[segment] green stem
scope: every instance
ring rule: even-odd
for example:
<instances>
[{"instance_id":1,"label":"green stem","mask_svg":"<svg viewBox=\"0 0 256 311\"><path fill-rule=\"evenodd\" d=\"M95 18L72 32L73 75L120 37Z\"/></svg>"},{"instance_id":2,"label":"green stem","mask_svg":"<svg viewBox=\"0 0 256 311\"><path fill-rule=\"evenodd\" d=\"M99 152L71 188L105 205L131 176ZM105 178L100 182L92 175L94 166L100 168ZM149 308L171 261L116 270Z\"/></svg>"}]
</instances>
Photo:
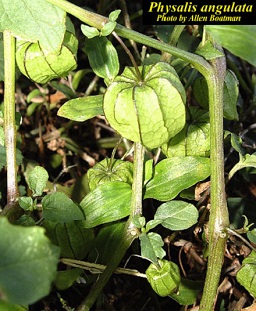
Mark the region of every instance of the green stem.
<instances>
[{"instance_id":1,"label":"green stem","mask_svg":"<svg viewBox=\"0 0 256 311\"><path fill-rule=\"evenodd\" d=\"M186 26L187 25L175 25L170 37L169 44L173 46L176 46L181 35L183 31Z\"/></svg>"},{"instance_id":2,"label":"green stem","mask_svg":"<svg viewBox=\"0 0 256 311\"><path fill-rule=\"evenodd\" d=\"M9 210L15 205L18 197L17 175L16 162L16 134L15 111L15 38L11 34L11 32L6 30L3 34L4 42L4 77L5 81L4 86L4 131L5 135L6 157L7 181L7 205L5 209L5 214Z\"/></svg>"},{"instance_id":3,"label":"green stem","mask_svg":"<svg viewBox=\"0 0 256 311\"><path fill-rule=\"evenodd\" d=\"M211 128L211 151L210 155L211 161L211 205L209 225L209 252L207 272L203 294L200 306L200 311L210 311L214 309L214 307L223 261L227 236L227 229L229 226L229 221L228 212L226 204L224 173L223 137L223 87L226 69L225 56L212 61L213 75L207 79L209 94L210 120Z\"/></svg>"},{"instance_id":4,"label":"green stem","mask_svg":"<svg viewBox=\"0 0 256 311\"><path fill-rule=\"evenodd\" d=\"M67 258L61 258L60 261L61 262L69 266L79 268L90 271L91 273L95 274L99 274L103 272L106 268L106 266L104 265L88 262ZM116 268L114 272L116 274L123 274L130 275L143 278L146 278L146 274L140 272L134 269L118 268Z\"/></svg>"},{"instance_id":5,"label":"green stem","mask_svg":"<svg viewBox=\"0 0 256 311\"><path fill-rule=\"evenodd\" d=\"M124 20L124 24L126 27L127 28L132 29L130 19L130 17L128 13L126 2L126 0L119 0L121 11L122 9L122 12ZM139 52L135 41L134 40L130 40L130 43L134 50L137 60L141 60L141 57Z\"/></svg>"},{"instance_id":6,"label":"green stem","mask_svg":"<svg viewBox=\"0 0 256 311\"><path fill-rule=\"evenodd\" d=\"M133 241L137 236L131 234L130 226L130 222L128 221L124 230L123 235L118 242L116 246L116 253L113 254L112 257L103 273L102 273L94 284L85 300L80 304L76 311L89 311L92 307L112 275L115 271Z\"/></svg>"},{"instance_id":7,"label":"green stem","mask_svg":"<svg viewBox=\"0 0 256 311\"><path fill-rule=\"evenodd\" d=\"M136 41L137 42L164 52L171 54L176 57L180 58L194 66L195 68L205 76L209 76L212 71L210 64L202 57L177 48L168 44L164 43L135 31L127 28L118 24L117 23L115 31L118 35L127 39ZM86 10L79 7L67 1L61 0L47 0L48 2L53 4L59 7L64 10L68 13L76 17L83 22L89 25L98 28L100 31L104 25L108 20L108 18Z\"/></svg>"},{"instance_id":8,"label":"green stem","mask_svg":"<svg viewBox=\"0 0 256 311\"><path fill-rule=\"evenodd\" d=\"M144 147L139 143L135 143L134 150L134 162L133 181L132 190L131 211L130 216L127 222L124 230L123 235L118 242L116 246L117 251L112 256L112 257L103 273L101 274L88 295L85 299L80 305L77 309L77 311L87 311L91 309L99 295L114 272L118 266L131 244L139 235L139 231L133 224L132 220L135 215L141 215L142 211L142 197L143 175Z\"/></svg>"},{"instance_id":9,"label":"green stem","mask_svg":"<svg viewBox=\"0 0 256 311\"><path fill-rule=\"evenodd\" d=\"M141 81L142 81L141 73L140 72L137 64L132 54L125 44L124 43L122 39L114 32L116 31L113 31L112 34L120 44L129 57L131 61L133 66L134 66L138 80Z\"/></svg>"},{"instance_id":10,"label":"green stem","mask_svg":"<svg viewBox=\"0 0 256 311\"><path fill-rule=\"evenodd\" d=\"M144 157L144 148L141 143L135 143L134 146L134 165L133 174L134 176L132 188L132 195L131 212L130 214L132 218L135 216L141 216L142 214L142 198L143 179Z\"/></svg>"},{"instance_id":11,"label":"green stem","mask_svg":"<svg viewBox=\"0 0 256 311\"><path fill-rule=\"evenodd\" d=\"M178 42L179 38L183 31L186 26L187 25L175 25L173 31L171 33L169 40L169 45L174 46L176 46ZM172 55L166 52L162 54L161 60L168 62L171 62Z\"/></svg>"}]
</instances>

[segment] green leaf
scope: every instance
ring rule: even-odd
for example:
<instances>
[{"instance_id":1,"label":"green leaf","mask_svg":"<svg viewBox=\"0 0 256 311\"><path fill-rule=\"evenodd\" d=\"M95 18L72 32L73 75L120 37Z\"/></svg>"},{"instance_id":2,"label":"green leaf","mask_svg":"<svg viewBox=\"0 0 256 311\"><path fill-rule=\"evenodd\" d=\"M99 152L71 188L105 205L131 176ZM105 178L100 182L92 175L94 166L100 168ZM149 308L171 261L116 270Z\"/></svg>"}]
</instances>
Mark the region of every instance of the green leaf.
<instances>
[{"instance_id":1,"label":"green leaf","mask_svg":"<svg viewBox=\"0 0 256 311\"><path fill-rule=\"evenodd\" d=\"M83 77L87 74L92 72L93 71L89 68L84 69L76 70L73 74L72 85L74 90L78 90L77 89L79 85L82 81ZM62 82L61 84L63 85ZM73 98L75 98L74 96Z\"/></svg>"},{"instance_id":2,"label":"green leaf","mask_svg":"<svg viewBox=\"0 0 256 311\"><path fill-rule=\"evenodd\" d=\"M232 71L228 70L227 71L225 76L224 85L224 90L223 97L224 109L223 114L224 112L224 118L228 119L229 120L238 120L237 106L238 94L239 94L238 81L236 77Z\"/></svg>"},{"instance_id":3,"label":"green leaf","mask_svg":"<svg viewBox=\"0 0 256 311\"><path fill-rule=\"evenodd\" d=\"M150 264L150 265L146 271L146 275L148 280L153 289L159 296L164 297L165 297L171 294L176 291L180 283L181 278L180 277L180 273L179 268L175 263L165 260L159 260L158 265Z\"/></svg>"},{"instance_id":4,"label":"green leaf","mask_svg":"<svg viewBox=\"0 0 256 311\"><path fill-rule=\"evenodd\" d=\"M241 158L245 155L245 151L243 147L242 146L243 141L242 141L241 137L233 133L228 131L224 131L224 138L225 138L229 135L230 135L230 139L231 145L234 149L235 150L239 153L239 157Z\"/></svg>"},{"instance_id":5,"label":"green leaf","mask_svg":"<svg viewBox=\"0 0 256 311\"><path fill-rule=\"evenodd\" d=\"M141 248L141 255L142 257L147 259L156 265L158 264L158 258L162 259L166 254L162 247L164 246L164 243L161 236L160 235L156 233L151 232L147 234L142 232L140 236L139 236Z\"/></svg>"},{"instance_id":6,"label":"green leaf","mask_svg":"<svg viewBox=\"0 0 256 311\"><path fill-rule=\"evenodd\" d=\"M67 289L73 285L73 284L76 280L83 272L83 270L78 268L74 268L76 269L72 269L63 271L58 271L57 274L56 279L55 277L54 283L58 290L63 290Z\"/></svg>"},{"instance_id":7,"label":"green leaf","mask_svg":"<svg viewBox=\"0 0 256 311\"><path fill-rule=\"evenodd\" d=\"M51 284L56 275L56 271L59 258L59 250L54 246L50 242L44 234L44 229L37 227L25 227L12 225L8 223L7 219L1 217L0 222L0 233L1 237L0 248L0 285L1 299L14 304L22 304L20 305L32 304L49 293L51 288ZM40 279L40 287L38 284Z\"/></svg>"},{"instance_id":8,"label":"green leaf","mask_svg":"<svg viewBox=\"0 0 256 311\"><path fill-rule=\"evenodd\" d=\"M168 202L164 203L158 207L154 217L155 220L161 220L161 225L171 230L182 230L186 229L190 227L196 223L198 218L198 211L194 205L183 201L177 201L173 200Z\"/></svg>"},{"instance_id":9,"label":"green leaf","mask_svg":"<svg viewBox=\"0 0 256 311\"><path fill-rule=\"evenodd\" d=\"M172 293L169 295L181 305L191 305L195 303L197 299L199 293L202 291L204 283L201 281L195 281L183 278L181 278L181 281L179 285L178 292L176 293Z\"/></svg>"},{"instance_id":10,"label":"green leaf","mask_svg":"<svg viewBox=\"0 0 256 311\"><path fill-rule=\"evenodd\" d=\"M81 26L81 30L84 35L88 38L90 39L100 35L100 33L97 28L93 27L92 27L85 25L82 24Z\"/></svg>"},{"instance_id":11,"label":"green leaf","mask_svg":"<svg viewBox=\"0 0 256 311\"><path fill-rule=\"evenodd\" d=\"M0 145L0 171L6 164L6 150L4 146Z\"/></svg>"},{"instance_id":12,"label":"green leaf","mask_svg":"<svg viewBox=\"0 0 256 311\"><path fill-rule=\"evenodd\" d=\"M87 171L88 178L90 190L94 190L98 186L104 183L112 181L121 181L132 185L133 177L133 164L130 162L117 159L105 158L105 159L96 164L95 166Z\"/></svg>"},{"instance_id":13,"label":"green leaf","mask_svg":"<svg viewBox=\"0 0 256 311\"><path fill-rule=\"evenodd\" d=\"M175 157L163 160L156 165L153 179L149 181L146 186L146 190L144 198L154 198L161 201L167 201L172 199L176 197L181 191L190 187L198 182L207 178L210 174L210 159L201 157L196 157L189 156L185 157Z\"/></svg>"},{"instance_id":14,"label":"green leaf","mask_svg":"<svg viewBox=\"0 0 256 311\"><path fill-rule=\"evenodd\" d=\"M136 215L132 218L132 222L135 227L140 228L140 229L144 227L146 223L146 220L144 216Z\"/></svg>"},{"instance_id":15,"label":"green leaf","mask_svg":"<svg viewBox=\"0 0 256 311\"><path fill-rule=\"evenodd\" d=\"M230 69L226 71L223 89L223 110L224 118L231 120L238 120L237 106L238 94L238 83L237 79ZM195 80L193 87L193 93L196 100L203 108L207 109L209 108L208 91L208 87L206 81L204 77L200 77Z\"/></svg>"},{"instance_id":16,"label":"green leaf","mask_svg":"<svg viewBox=\"0 0 256 311\"><path fill-rule=\"evenodd\" d=\"M5 311L26 311L29 309L21 306L8 303L1 300L0 301L0 310Z\"/></svg>"},{"instance_id":17,"label":"green leaf","mask_svg":"<svg viewBox=\"0 0 256 311\"><path fill-rule=\"evenodd\" d=\"M147 234L148 237L151 245L157 258L162 259L166 254L166 253L163 249L164 243L161 236L159 234L152 232L151 232ZM142 257L146 257L143 255L145 255L142 247L141 248L142 253Z\"/></svg>"},{"instance_id":18,"label":"green leaf","mask_svg":"<svg viewBox=\"0 0 256 311\"><path fill-rule=\"evenodd\" d=\"M34 226L36 225L35 220L28 215L25 214L21 216L18 220L14 222L15 225L28 226Z\"/></svg>"},{"instance_id":19,"label":"green leaf","mask_svg":"<svg viewBox=\"0 0 256 311\"><path fill-rule=\"evenodd\" d=\"M62 117L64 117L74 121L82 122L92 118L98 115L103 115L103 96L101 95L95 95L97 96L92 96L79 98L70 100L68 101L63 105L62 105L58 111L58 115Z\"/></svg>"},{"instance_id":20,"label":"green leaf","mask_svg":"<svg viewBox=\"0 0 256 311\"><path fill-rule=\"evenodd\" d=\"M153 65L140 67L141 79L135 73L134 68L130 67L126 67L122 75L115 78L106 91L104 98L104 109L106 117L112 127L124 137L135 142L140 142L147 148L151 149L156 148L167 142L170 138L177 134L185 125L185 91L174 69L168 63L160 62Z\"/></svg>"},{"instance_id":21,"label":"green leaf","mask_svg":"<svg viewBox=\"0 0 256 311\"><path fill-rule=\"evenodd\" d=\"M75 30L76 31L74 26L70 18L68 17L70 16L66 16L66 31L70 32L71 33L75 34Z\"/></svg>"},{"instance_id":22,"label":"green leaf","mask_svg":"<svg viewBox=\"0 0 256 311\"><path fill-rule=\"evenodd\" d=\"M112 11L109 15L109 19L111 22L115 22L116 21L118 17L121 12L121 10L116 10Z\"/></svg>"},{"instance_id":23,"label":"green leaf","mask_svg":"<svg viewBox=\"0 0 256 311\"><path fill-rule=\"evenodd\" d=\"M34 203L32 198L30 197L22 196L24 197L20 197L19 199L19 203L20 207L21 207L25 210L33 211L34 207Z\"/></svg>"},{"instance_id":24,"label":"green leaf","mask_svg":"<svg viewBox=\"0 0 256 311\"><path fill-rule=\"evenodd\" d=\"M195 80L193 84L193 94L198 104L203 108L208 110L209 108L208 89L207 83L204 77L201 76L196 79Z\"/></svg>"},{"instance_id":25,"label":"green leaf","mask_svg":"<svg viewBox=\"0 0 256 311\"><path fill-rule=\"evenodd\" d=\"M236 276L238 282L255 298L256 296L256 252L252 251L249 256L244 259L242 263L242 266L238 272Z\"/></svg>"},{"instance_id":26,"label":"green leaf","mask_svg":"<svg viewBox=\"0 0 256 311\"><path fill-rule=\"evenodd\" d=\"M113 181L101 185L91 192L87 194L80 204L86 216L86 220L85 225L88 229L104 223L110 222L121 219L129 215L130 211L132 190L130 185L126 183L117 181Z\"/></svg>"},{"instance_id":27,"label":"green leaf","mask_svg":"<svg viewBox=\"0 0 256 311\"><path fill-rule=\"evenodd\" d=\"M77 179L75 184L72 190L72 197L75 202L80 202L90 191L89 187L87 174L85 174L77 178Z\"/></svg>"},{"instance_id":28,"label":"green leaf","mask_svg":"<svg viewBox=\"0 0 256 311\"><path fill-rule=\"evenodd\" d=\"M84 214L80 207L73 202L70 198L63 193L61 192L56 192L47 195L43 198L42 203L43 213L43 217L48 220L54 222L69 222L75 220L84 220L85 218Z\"/></svg>"},{"instance_id":29,"label":"green leaf","mask_svg":"<svg viewBox=\"0 0 256 311\"><path fill-rule=\"evenodd\" d=\"M224 56L224 54L220 52L220 51L215 48L214 47L212 42L208 40L202 46L202 43L200 44L195 53L202 56L207 60L212 60L217 58L220 57Z\"/></svg>"},{"instance_id":30,"label":"green leaf","mask_svg":"<svg viewBox=\"0 0 256 311\"><path fill-rule=\"evenodd\" d=\"M210 128L209 115L208 111L195 107L188 107L187 121L185 127L166 144L161 147L162 151L167 157L178 156L209 156L210 148Z\"/></svg>"},{"instance_id":31,"label":"green leaf","mask_svg":"<svg viewBox=\"0 0 256 311\"><path fill-rule=\"evenodd\" d=\"M243 156L245 155L245 151L242 146L242 139L237 135L233 133L231 133L231 141L230 139L232 147L241 155L239 156Z\"/></svg>"},{"instance_id":32,"label":"green leaf","mask_svg":"<svg viewBox=\"0 0 256 311\"><path fill-rule=\"evenodd\" d=\"M61 92L65 95L67 99L72 99L77 98L77 93L73 90L67 85L62 82L63 81L54 80L49 82L49 85L55 89Z\"/></svg>"},{"instance_id":33,"label":"green leaf","mask_svg":"<svg viewBox=\"0 0 256 311\"><path fill-rule=\"evenodd\" d=\"M229 209L230 223L233 229L234 228L243 228L244 226L244 215L245 215L249 218L250 222L256 222L255 211L254 209L255 205L255 200L248 197L243 198L239 197L229 197L227 201L228 209Z\"/></svg>"},{"instance_id":34,"label":"green leaf","mask_svg":"<svg viewBox=\"0 0 256 311\"><path fill-rule=\"evenodd\" d=\"M25 226L27 227L31 226L35 226L36 224L35 220L31 217L29 215L23 214L25 215L22 215L19 219L14 222L15 225Z\"/></svg>"},{"instance_id":35,"label":"green leaf","mask_svg":"<svg viewBox=\"0 0 256 311\"><path fill-rule=\"evenodd\" d=\"M0 169L2 169L2 167L6 166L6 148L2 145L0 143ZM23 157L21 151L18 149L16 149L16 164L18 165L22 163Z\"/></svg>"},{"instance_id":36,"label":"green leaf","mask_svg":"<svg viewBox=\"0 0 256 311\"><path fill-rule=\"evenodd\" d=\"M51 155L49 161L50 166L55 169L59 167L62 163L63 165L63 156L59 155L61 154L55 153Z\"/></svg>"},{"instance_id":37,"label":"green leaf","mask_svg":"<svg viewBox=\"0 0 256 311\"><path fill-rule=\"evenodd\" d=\"M147 232L154 228L163 222L161 221L163 220L157 220L153 219L155 220L151 220L146 223L146 232Z\"/></svg>"},{"instance_id":38,"label":"green leaf","mask_svg":"<svg viewBox=\"0 0 256 311\"><path fill-rule=\"evenodd\" d=\"M241 157L239 161L230 171L228 176L229 180L230 180L237 171L247 167L251 167L256 168L256 153L252 153L254 154L247 154L243 157Z\"/></svg>"},{"instance_id":39,"label":"green leaf","mask_svg":"<svg viewBox=\"0 0 256 311\"><path fill-rule=\"evenodd\" d=\"M177 36L175 34L173 37L173 32L175 32L175 28L179 25L170 25L164 24L166 25L153 25L153 28L156 35L159 40L171 45L176 45L176 40ZM201 41L201 38L198 36L194 36L189 33L190 32L184 31L180 34L177 44L177 47L183 50L188 51L194 53L195 50ZM173 61L172 59L172 64L179 73L181 68L185 69L184 68L184 67L189 65L189 63L182 60L178 58L177 58ZM176 66L177 62L176 63L177 60L179 64L178 67ZM172 42L175 41L174 43Z\"/></svg>"},{"instance_id":40,"label":"green leaf","mask_svg":"<svg viewBox=\"0 0 256 311\"><path fill-rule=\"evenodd\" d=\"M16 61L21 72L30 79L36 82L41 83L46 83L53 79L66 76L68 72L76 68L76 55L78 47L78 41L74 35L70 32L66 32L65 35L64 40L59 53L50 52L44 52L41 47L39 43L33 43L21 40L17 41Z\"/></svg>"},{"instance_id":41,"label":"green leaf","mask_svg":"<svg viewBox=\"0 0 256 311\"><path fill-rule=\"evenodd\" d=\"M109 22L105 24L104 24L103 28L101 30L101 35L103 36L107 36L113 32L116 26L116 22Z\"/></svg>"},{"instance_id":42,"label":"green leaf","mask_svg":"<svg viewBox=\"0 0 256 311\"><path fill-rule=\"evenodd\" d=\"M37 166L29 173L27 182L29 187L32 191L33 192L33 196L41 196L45 188L49 177L48 173L43 167Z\"/></svg>"},{"instance_id":43,"label":"green leaf","mask_svg":"<svg viewBox=\"0 0 256 311\"><path fill-rule=\"evenodd\" d=\"M21 38L27 41L35 42L39 41L42 50L54 53L58 53L61 47L65 32L66 12L52 4L44 0L31 1L29 0L0 0L0 32L2 32L6 29L11 31L14 36Z\"/></svg>"},{"instance_id":44,"label":"green leaf","mask_svg":"<svg viewBox=\"0 0 256 311\"><path fill-rule=\"evenodd\" d=\"M247 232L247 237L250 241L251 243L256 244L256 228L252 229L252 230Z\"/></svg>"},{"instance_id":45,"label":"green leaf","mask_svg":"<svg viewBox=\"0 0 256 311\"><path fill-rule=\"evenodd\" d=\"M162 41L169 44L170 40L171 34L175 26L173 25L155 25L153 26L156 36Z\"/></svg>"},{"instance_id":46,"label":"green leaf","mask_svg":"<svg viewBox=\"0 0 256 311\"><path fill-rule=\"evenodd\" d=\"M96 75L105 79L112 80L115 78L119 71L119 62L117 52L115 48L111 42L105 37L96 37L91 39L86 40L85 49L86 53L88 54L89 62L92 68Z\"/></svg>"},{"instance_id":47,"label":"green leaf","mask_svg":"<svg viewBox=\"0 0 256 311\"><path fill-rule=\"evenodd\" d=\"M38 103L42 104L44 101L43 95L41 91L39 89L35 89L32 91L27 95L26 102L30 104L33 100L34 99L38 98L38 97L43 99Z\"/></svg>"},{"instance_id":48,"label":"green leaf","mask_svg":"<svg viewBox=\"0 0 256 311\"><path fill-rule=\"evenodd\" d=\"M76 221L71 221L67 223L61 223L51 222L44 219L43 225L46 230L47 235L55 245L59 246L61 253L61 257L71 258L80 260L84 258L90 250L94 236L92 230L84 228L84 222Z\"/></svg>"},{"instance_id":49,"label":"green leaf","mask_svg":"<svg viewBox=\"0 0 256 311\"><path fill-rule=\"evenodd\" d=\"M90 250L90 252L88 256L88 260L91 262L96 262L100 264L107 265L111 259L113 254L117 251L117 246L119 242L123 237L123 233L125 229L125 222L116 222L118 223L113 223L104 225L100 230L95 239L93 243L94 248L93 246Z\"/></svg>"},{"instance_id":50,"label":"green leaf","mask_svg":"<svg viewBox=\"0 0 256 311\"><path fill-rule=\"evenodd\" d=\"M254 52L256 48L255 31L256 33L256 25L208 25L204 27L209 34L210 34L212 38L225 48L235 55L240 57L244 59L256 67L256 56Z\"/></svg>"},{"instance_id":51,"label":"green leaf","mask_svg":"<svg viewBox=\"0 0 256 311\"><path fill-rule=\"evenodd\" d=\"M143 61L143 65L152 65L156 63L161 61L161 54L151 53L153 54L146 54L146 56Z\"/></svg>"},{"instance_id":52,"label":"green leaf","mask_svg":"<svg viewBox=\"0 0 256 311\"><path fill-rule=\"evenodd\" d=\"M3 146L5 145L5 136L3 127L0 126L0 145Z\"/></svg>"},{"instance_id":53,"label":"green leaf","mask_svg":"<svg viewBox=\"0 0 256 311\"><path fill-rule=\"evenodd\" d=\"M144 182L144 186L153 176L153 166L154 162L153 159L151 159L144 162L144 169L143 174L144 172L144 179L143 177Z\"/></svg>"},{"instance_id":54,"label":"green leaf","mask_svg":"<svg viewBox=\"0 0 256 311\"><path fill-rule=\"evenodd\" d=\"M27 111L27 116L32 116L32 115L38 107L42 106L43 103L41 102L37 103L39 102L35 102L33 103L32 103L28 106Z\"/></svg>"},{"instance_id":55,"label":"green leaf","mask_svg":"<svg viewBox=\"0 0 256 311\"><path fill-rule=\"evenodd\" d=\"M0 81L4 81L4 49L3 42L4 41L0 40Z\"/></svg>"}]
</instances>

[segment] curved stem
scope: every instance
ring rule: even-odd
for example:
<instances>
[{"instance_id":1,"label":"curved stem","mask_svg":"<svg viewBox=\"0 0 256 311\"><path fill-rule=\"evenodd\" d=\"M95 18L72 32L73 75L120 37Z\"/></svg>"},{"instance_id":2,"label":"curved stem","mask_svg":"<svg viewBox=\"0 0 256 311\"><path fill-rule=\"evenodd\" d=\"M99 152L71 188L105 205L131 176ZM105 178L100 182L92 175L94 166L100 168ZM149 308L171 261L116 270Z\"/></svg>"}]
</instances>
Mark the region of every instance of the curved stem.
<instances>
[{"instance_id":1,"label":"curved stem","mask_svg":"<svg viewBox=\"0 0 256 311\"><path fill-rule=\"evenodd\" d=\"M129 57L135 69L138 80L141 81L142 79L141 74L139 70L138 66L132 54L125 44L124 43L122 39L114 32L116 31L113 31L112 34L120 44L123 48L126 53Z\"/></svg>"},{"instance_id":2,"label":"curved stem","mask_svg":"<svg viewBox=\"0 0 256 311\"><path fill-rule=\"evenodd\" d=\"M121 9L123 14L124 24L126 27L127 28L132 29L130 19L130 17L128 13L126 2L126 0L119 0L120 6ZM137 60L141 60L141 57L139 52L135 41L134 40L130 40L130 43L134 50Z\"/></svg>"},{"instance_id":3,"label":"curved stem","mask_svg":"<svg viewBox=\"0 0 256 311\"><path fill-rule=\"evenodd\" d=\"M228 212L226 204L224 173L223 135L223 87L226 69L226 64L224 56L212 61L213 75L207 79L209 94L210 122L211 154L210 152L211 164L211 205L209 225L209 252L207 272L203 294L200 306L200 311L213 311L223 262L227 237L227 229L229 226L229 221Z\"/></svg>"},{"instance_id":4,"label":"curved stem","mask_svg":"<svg viewBox=\"0 0 256 311\"><path fill-rule=\"evenodd\" d=\"M166 43L160 42L160 41L147 36L133 30L117 24L115 28L115 32L120 36L130 40L133 40L137 42L164 52L171 54L176 57L178 57L189 63L197 69L201 73L205 76L209 76L212 71L211 65L202 57L183 50L177 48ZM75 5L67 1L61 0L47 0L48 2L53 4L59 7L64 10L68 13L76 17L83 22L100 30L108 20L108 18L86 10Z\"/></svg>"}]
</instances>

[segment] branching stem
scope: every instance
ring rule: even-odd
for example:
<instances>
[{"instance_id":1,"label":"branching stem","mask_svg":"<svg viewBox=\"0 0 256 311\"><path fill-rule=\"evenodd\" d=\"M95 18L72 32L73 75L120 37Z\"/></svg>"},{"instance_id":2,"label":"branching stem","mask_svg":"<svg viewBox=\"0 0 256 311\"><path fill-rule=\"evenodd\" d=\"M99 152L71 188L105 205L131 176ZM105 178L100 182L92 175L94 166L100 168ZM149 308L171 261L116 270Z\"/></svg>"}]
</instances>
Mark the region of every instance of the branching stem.
<instances>
[{"instance_id":1,"label":"branching stem","mask_svg":"<svg viewBox=\"0 0 256 311\"><path fill-rule=\"evenodd\" d=\"M180 49L150 37L142 34L131 29L129 29L121 25L117 24L115 28L115 32L121 37L131 40L133 40L137 42L164 52L171 54L176 57L180 58L189 63L193 66L201 73L205 76L209 76L212 71L211 65L202 57ZM48 2L53 4L59 7L64 10L68 13L76 17L83 22L89 25L98 28L100 31L104 25L104 24L108 22L108 18L86 10L75 5L67 1L61 0L47 0Z\"/></svg>"},{"instance_id":2,"label":"branching stem","mask_svg":"<svg viewBox=\"0 0 256 311\"><path fill-rule=\"evenodd\" d=\"M200 311L209 311L213 310L220 275L227 236L226 230L229 226L228 213L226 203L224 183L223 139L223 88L226 66L224 57L217 58L211 62L207 62L203 57L196 55L149 37L140 33L117 24L115 30L119 36L156 49L170 54L187 62L200 72L205 78L207 82L209 95L211 134L211 208L209 226L209 244L210 252L208 264L207 274L204 291L200 307ZM65 10L87 24L94 27L101 29L108 20L107 18L85 10L75 5L63 0L46 0L49 2Z\"/></svg>"},{"instance_id":3,"label":"branching stem","mask_svg":"<svg viewBox=\"0 0 256 311\"><path fill-rule=\"evenodd\" d=\"M135 143L134 150L134 160L133 183L132 190L131 211L130 216L127 222L122 236L117 243L116 248L116 253L114 253L106 268L95 283L90 292L83 302L79 306L76 311L87 311L91 309L99 295L114 272L120 263L126 252L130 246L133 241L139 236L139 231L133 224L132 220L135 215L141 215L142 211L142 194L143 172L143 168L144 150L143 146L139 143Z\"/></svg>"}]
</instances>

